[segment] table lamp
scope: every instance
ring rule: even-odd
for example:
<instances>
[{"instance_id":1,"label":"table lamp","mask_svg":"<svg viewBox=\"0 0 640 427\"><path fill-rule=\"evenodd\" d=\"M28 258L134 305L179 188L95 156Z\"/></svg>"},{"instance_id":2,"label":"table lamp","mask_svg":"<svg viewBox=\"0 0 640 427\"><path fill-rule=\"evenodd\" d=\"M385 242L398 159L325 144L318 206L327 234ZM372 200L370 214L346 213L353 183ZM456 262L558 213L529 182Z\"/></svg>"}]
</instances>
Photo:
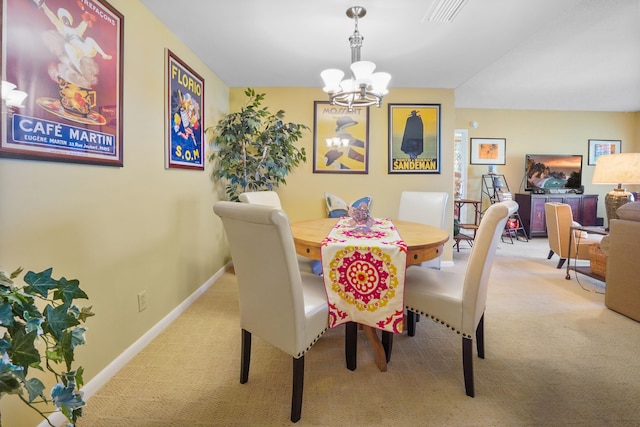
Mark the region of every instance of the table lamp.
<instances>
[{"instance_id":1,"label":"table lamp","mask_svg":"<svg viewBox=\"0 0 640 427\"><path fill-rule=\"evenodd\" d=\"M622 187L623 184L640 184L640 153L619 153L602 155L598 157L592 181L593 184L617 184L617 187L605 195L605 205L607 217L607 230L612 219L618 218L616 211L619 207L629 202L634 201L634 195Z\"/></svg>"}]
</instances>

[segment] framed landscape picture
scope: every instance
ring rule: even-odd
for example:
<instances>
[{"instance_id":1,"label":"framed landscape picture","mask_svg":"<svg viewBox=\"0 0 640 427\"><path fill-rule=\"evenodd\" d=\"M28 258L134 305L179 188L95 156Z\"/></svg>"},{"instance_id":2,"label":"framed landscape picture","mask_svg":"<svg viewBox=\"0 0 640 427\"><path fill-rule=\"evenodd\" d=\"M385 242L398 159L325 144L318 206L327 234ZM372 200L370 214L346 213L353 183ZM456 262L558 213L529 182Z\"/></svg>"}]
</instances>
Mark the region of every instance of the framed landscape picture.
<instances>
[{"instance_id":1,"label":"framed landscape picture","mask_svg":"<svg viewBox=\"0 0 640 427\"><path fill-rule=\"evenodd\" d=\"M441 169L440 136L440 104L388 104L388 119L389 127L388 148L389 152L388 157L389 161L388 174L403 173L440 173Z\"/></svg>"},{"instance_id":2,"label":"framed landscape picture","mask_svg":"<svg viewBox=\"0 0 640 427\"><path fill-rule=\"evenodd\" d=\"M504 165L506 162L506 139L502 138L471 138L470 143L471 147L471 156L470 163L480 165Z\"/></svg>"},{"instance_id":3,"label":"framed landscape picture","mask_svg":"<svg viewBox=\"0 0 640 427\"><path fill-rule=\"evenodd\" d=\"M2 16L3 40L2 93L13 100L4 103L3 108L0 144L0 156L18 158L115 166L123 166L122 116L122 88L123 16L104 0L69 1L65 0L5 0Z\"/></svg>"}]
</instances>

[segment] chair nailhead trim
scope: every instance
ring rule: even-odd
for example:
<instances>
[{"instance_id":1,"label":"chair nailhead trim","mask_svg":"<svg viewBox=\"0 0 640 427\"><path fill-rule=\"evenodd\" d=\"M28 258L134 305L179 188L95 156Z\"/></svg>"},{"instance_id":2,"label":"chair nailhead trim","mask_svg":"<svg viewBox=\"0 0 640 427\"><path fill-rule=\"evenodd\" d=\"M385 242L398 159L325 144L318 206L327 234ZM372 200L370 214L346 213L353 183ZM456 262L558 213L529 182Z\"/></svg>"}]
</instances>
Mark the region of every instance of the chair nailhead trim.
<instances>
[{"instance_id":1,"label":"chair nailhead trim","mask_svg":"<svg viewBox=\"0 0 640 427\"><path fill-rule=\"evenodd\" d=\"M473 339L473 337L472 336L467 334L460 331L448 324L447 324L434 316L424 312L420 310L415 309L409 306L405 306L405 308L415 313L422 315L431 319L437 323L439 323L454 331L458 334L460 335L461 334L464 338L468 338Z\"/></svg>"},{"instance_id":2,"label":"chair nailhead trim","mask_svg":"<svg viewBox=\"0 0 640 427\"><path fill-rule=\"evenodd\" d=\"M320 338L328 329L329 328L325 328L321 333L317 335L315 339L310 343L309 343L307 347L304 351L297 353L299 354L295 357L296 359L301 357L305 355L311 348Z\"/></svg>"}]
</instances>

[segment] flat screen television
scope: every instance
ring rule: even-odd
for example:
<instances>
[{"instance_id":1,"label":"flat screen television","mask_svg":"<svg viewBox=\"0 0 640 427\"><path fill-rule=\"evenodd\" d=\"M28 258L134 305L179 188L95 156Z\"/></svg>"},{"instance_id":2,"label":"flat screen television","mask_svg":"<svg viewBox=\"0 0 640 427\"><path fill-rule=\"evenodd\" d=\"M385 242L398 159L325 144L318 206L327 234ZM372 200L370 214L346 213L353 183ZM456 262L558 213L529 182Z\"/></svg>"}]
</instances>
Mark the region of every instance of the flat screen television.
<instances>
[{"instance_id":1,"label":"flat screen television","mask_svg":"<svg viewBox=\"0 0 640 427\"><path fill-rule=\"evenodd\" d=\"M526 154L526 191L541 192L570 191L581 192L582 188L581 176L583 155L534 154Z\"/></svg>"}]
</instances>

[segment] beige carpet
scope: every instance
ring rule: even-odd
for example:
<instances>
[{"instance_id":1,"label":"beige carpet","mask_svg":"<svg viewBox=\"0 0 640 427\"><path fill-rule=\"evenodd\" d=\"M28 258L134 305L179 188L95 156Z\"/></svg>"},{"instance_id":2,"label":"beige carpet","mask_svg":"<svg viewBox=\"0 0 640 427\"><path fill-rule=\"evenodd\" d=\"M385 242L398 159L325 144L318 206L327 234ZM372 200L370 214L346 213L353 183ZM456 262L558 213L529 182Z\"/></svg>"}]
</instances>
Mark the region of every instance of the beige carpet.
<instances>
[{"instance_id":1,"label":"beige carpet","mask_svg":"<svg viewBox=\"0 0 640 427\"><path fill-rule=\"evenodd\" d=\"M601 283L582 276L565 281L565 270L556 270L557 257L547 261L548 246L545 238L528 242L500 243L492 275L485 320L485 360L474 358L476 398L464 395L460 336L425 318L419 322L416 337L396 336L388 372L382 373L376 367L363 333L359 334L358 368L353 373L344 367L343 328L330 329L306 356L306 373L301 426L614 426L640 426L640 324L604 307ZM225 426L290 425L291 358L254 337L249 383L239 384L240 335L234 274L228 272L190 308L91 399L78 426ZM463 268L470 249L465 247L453 255L456 268Z\"/></svg>"}]
</instances>

